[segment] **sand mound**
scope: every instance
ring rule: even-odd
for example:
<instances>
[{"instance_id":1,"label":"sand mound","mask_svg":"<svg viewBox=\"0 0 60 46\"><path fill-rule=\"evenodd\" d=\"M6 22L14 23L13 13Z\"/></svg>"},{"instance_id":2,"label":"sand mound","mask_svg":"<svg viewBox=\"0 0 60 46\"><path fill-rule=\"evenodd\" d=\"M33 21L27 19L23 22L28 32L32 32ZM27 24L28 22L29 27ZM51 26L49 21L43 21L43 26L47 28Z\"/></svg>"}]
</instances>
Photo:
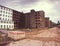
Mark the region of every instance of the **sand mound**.
<instances>
[{"instance_id":1,"label":"sand mound","mask_svg":"<svg viewBox=\"0 0 60 46\"><path fill-rule=\"evenodd\" d=\"M60 35L60 29L56 27L54 28L50 28L52 29L45 30L42 32L34 36L37 37L54 37L58 38Z\"/></svg>"}]
</instances>

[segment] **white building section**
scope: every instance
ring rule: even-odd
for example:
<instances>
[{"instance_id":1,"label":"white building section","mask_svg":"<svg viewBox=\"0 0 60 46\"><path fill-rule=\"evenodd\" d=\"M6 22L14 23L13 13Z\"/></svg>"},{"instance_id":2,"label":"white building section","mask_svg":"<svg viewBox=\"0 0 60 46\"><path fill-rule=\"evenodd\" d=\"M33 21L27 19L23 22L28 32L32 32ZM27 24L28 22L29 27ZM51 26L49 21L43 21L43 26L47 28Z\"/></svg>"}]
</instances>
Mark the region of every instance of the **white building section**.
<instances>
[{"instance_id":1,"label":"white building section","mask_svg":"<svg viewBox=\"0 0 60 46\"><path fill-rule=\"evenodd\" d=\"M14 29L14 25L13 18L13 10L11 9L0 5L0 29Z\"/></svg>"}]
</instances>

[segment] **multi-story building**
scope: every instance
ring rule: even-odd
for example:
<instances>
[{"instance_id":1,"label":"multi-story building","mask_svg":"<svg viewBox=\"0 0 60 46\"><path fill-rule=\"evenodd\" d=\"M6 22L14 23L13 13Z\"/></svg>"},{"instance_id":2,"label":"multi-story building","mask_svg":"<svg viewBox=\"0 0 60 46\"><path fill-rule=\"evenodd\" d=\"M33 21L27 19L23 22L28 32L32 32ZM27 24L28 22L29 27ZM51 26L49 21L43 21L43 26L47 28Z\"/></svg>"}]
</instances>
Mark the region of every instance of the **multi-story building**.
<instances>
[{"instance_id":1,"label":"multi-story building","mask_svg":"<svg viewBox=\"0 0 60 46\"><path fill-rule=\"evenodd\" d=\"M0 29L14 29L14 23L12 18L13 14L13 10L11 9L0 5Z\"/></svg>"},{"instance_id":2,"label":"multi-story building","mask_svg":"<svg viewBox=\"0 0 60 46\"><path fill-rule=\"evenodd\" d=\"M13 17L14 25L14 29L20 29L18 28L22 29L20 28L25 28L25 18L23 13L15 10L13 10Z\"/></svg>"},{"instance_id":3,"label":"multi-story building","mask_svg":"<svg viewBox=\"0 0 60 46\"><path fill-rule=\"evenodd\" d=\"M58 25L50 20L50 27L53 28L51 27L56 27Z\"/></svg>"},{"instance_id":4,"label":"multi-story building","mask_svg":"<svg viewBox=\"0 0 60 46\"><path fill-rule=\"evenodd\" d=\"M50 26L50 22L49 17L46 17L45 20L45 27L49 28Z\"/></svg>"},{"instance_id":5,"label":"multi-story building","mask_svg":"<svg viewBox=\"0 0 60 46\"><path fill-rule=\"evenodd\" d=\"M0 5L0 29L14 29L25 28L25 18L24 13L17 11L7 7L3 6Z\"/></svg>"},{"instance_id":6,"label":"multi-story building","mask_svg":"<svg viewBox=\"0 0 60 46\"><path fill-rule=\"evenodd\" d=\"M44 22L45 23L44 17L45 19L45 15L44 11L39 11L31 10L31 12L29 13L25 13L25 18L26 18L25 22L26 26L25 24L26 28L44 28L45 26Z\"/></svg>"},{"instance_id":7,"label":"multi-story building","mask_svg":"<svg viewBox=\"0 0 60 46\"><path fill-rule=\"evenodd\" d=\"M45 12L43 11L38 11L32 10L28 13L25 13L14 10L0 5L0 29L15 29L28 28L40 28L51 27L51 23L49 22L49 18L45 18ZM47 24L46 25L46 23L47 23Z\"/></svg>"}]
</instances>

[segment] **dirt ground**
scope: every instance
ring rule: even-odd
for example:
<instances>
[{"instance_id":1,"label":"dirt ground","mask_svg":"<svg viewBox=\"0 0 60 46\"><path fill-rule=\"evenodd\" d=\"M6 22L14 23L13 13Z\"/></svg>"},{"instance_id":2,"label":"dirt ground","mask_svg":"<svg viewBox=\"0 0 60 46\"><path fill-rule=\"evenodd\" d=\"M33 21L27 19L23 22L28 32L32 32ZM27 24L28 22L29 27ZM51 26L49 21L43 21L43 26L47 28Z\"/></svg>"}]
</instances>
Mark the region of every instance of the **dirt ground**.
<instances>
[{"instance_id":1,"label":"dirt ground","mask_svg":"<svg viewBox=\"0 0 60 46\"><path fill-rule=\"evenodd\" d=\"M13 41L7 45L5 46L60 46L60 28L55 27L53 28L47 29L38 31L26 32L26 36L25 39L24 39L17 41Z\"/></svg>"}]
</instances>

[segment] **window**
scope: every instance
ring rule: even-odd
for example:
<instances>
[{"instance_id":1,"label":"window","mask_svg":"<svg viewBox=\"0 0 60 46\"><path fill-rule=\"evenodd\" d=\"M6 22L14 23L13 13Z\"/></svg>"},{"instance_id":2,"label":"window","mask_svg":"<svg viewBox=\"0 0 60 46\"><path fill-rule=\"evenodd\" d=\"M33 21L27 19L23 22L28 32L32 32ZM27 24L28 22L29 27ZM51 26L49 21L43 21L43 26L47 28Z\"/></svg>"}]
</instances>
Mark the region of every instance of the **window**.
<instances>
[{"instance_id":1,"label":"window","mask_svg":"<svg viewBox=\"0 0 60 46\"><path fill-rule=\"evenodd\" d=\"M8 26L7 24L7 28L8 30Z\"/></svg>"},{"instance_id":2,"label":"window","mask_svg":"<svg viewBox=\"0 0 60 46\"><path fill-rule=\"evenodd\" d=\"M36 20L35 22L40 22L40 20Z\"/></svg>"},{"instance_id":3,"label":"window","mask_svg":"<svg viewBox=\"0 0 60 46\"><path fill-rule=\"evenodd\" d=\"M3 14L3 16L4 16L4 15Z\"/></svg>"},{"instance_id":4,"label":"window","mask_svg":"<svg viewBox=\"0 0 60 46\"><path fill-rule=\"evenodd\" d=\"M41 14L37 15L40 16L40 15Z\"/></svg>"},{"instance_id":5,"label":"window","mask_svg":"<svg viewBox=\"0 0 60 46\"><path fill-rule=\"evenodd\" d=\"M1 11L2 13L2 10Z\"/></svg>"},{"instance_id":6,"label":"window","mask_svg":"<svg viewBox=\"0 0 60 46\"><path fill-rule=\"evenodd\" d=\"M40 24L39 22L38 24Z\"/></svg>"},{"instance_id":7,"label":"window","mask_svg":"<svg viewBox=\"0 0 60 46\"><path fill-rule=\"evenodd\" d=\"M2 12L5 13L5 11Z\"/></svg>"},{"instance_id":8,"label":"window","mask_svg":"<svg viewBox=\"0 0 60 46\"><path fill-rule=\"evenodd\" d=\"M8 24L8 21L7 22Z\"/></svg>"},{"instance_id":9,"label":"window","mask_svg":"<svg viewBox=\"0 0 60 46\"><path fill-rule=\"evenodd\" d=\"M9 19L8 20L9 22Z\"/></svg>"},{"instance_id":10,"label":"window","mask_svg":"<svg viewBox=\"0 0 60 46\"><path fill-rule=\"evenodd\" d=\"M3 19L4 21L4 18Z\"/></svg>"},{"instance_id":11,"label":"window","mask_svg":"<svg viewBox=\"0 0 60 46\"><path fill-rule=\"evenodd\" d=\"M40 20L36 20L39 22L40 22Z\"/></svg>"},{"instance_id":12,"label":"window","mask_svg":"<svg viewBox=\"0 0 60 46\"><path fill-rule=\"evenodd\" d=\"M2 29L2 24L1 27Z\"/></svg>"},{"instance_id":13,"label":"window","mask_svg":"<svg viewBox=\"0 0 60 46\"><path fill-rule=\"evenodd\" d=\"M7 15L7 12L6 13Z\"/></svg>"},{"instance_id":14,"label":"window","mask_svg":"<svg viewBox=\"0 0 60 46\"><path fill-rule=\"evenodd\" d=\"M12 27L13 29L13 26Z\"/></svg>"},{"instance_id":15,"label":"window","mask_svg":"<svg viewBox=\"0 0 60 46\"><path fill-rule=\"evenodd\" d=\"M5 30L5 26L4 24L4 28Z\"/></svg>"},{"instance_id":16,"label":"window","mask_svg":"<svg viewBox=\"0 0 60 46\"><path fill-rule=\"evenodd\" d=\"M10 12L10 9L9 10Z\"/></svg>"},{"instance_id":17,"label":"window","mask_svg":"<svg viewBox=\"0 0 60 46\"><path fill-rule=\"evenodd\" d=\"M9 16L8 15L8 17L9 17Z\"/></svg>"},{"instance_id":18,"label":"window","mask_svg":"<svg viewBox=\"0 0 60 46\"><path fill-rule=\"evenodd\" d=\"M40 19L40 17L35 17L35 19Z\"/></svg>"},{"instance_id":19,"label":"window","mask_svg":"<svg viewBox=\"0 0 60 46\"><path fill-rule=\"evenodd\" d=\"M7 15L6 16L7 18Z\"/></svg>"},{"instance_id":20,"label":"window","mask_svg":"<svg viewBox=\"0 0 60 46\"><path fill-rule=\"evenodd\" d=\"M9 25L7 25L7 29L9 29Z\"/></svg>"},{"instance_id":21,"label":"window","mask_svg":"<svg viewBox=\"0 0 60 46\"><path fill-rule=\"evenodd\" d=\"M11 24L10 20L9 23Z\"/></svg>"}]
</instances>

